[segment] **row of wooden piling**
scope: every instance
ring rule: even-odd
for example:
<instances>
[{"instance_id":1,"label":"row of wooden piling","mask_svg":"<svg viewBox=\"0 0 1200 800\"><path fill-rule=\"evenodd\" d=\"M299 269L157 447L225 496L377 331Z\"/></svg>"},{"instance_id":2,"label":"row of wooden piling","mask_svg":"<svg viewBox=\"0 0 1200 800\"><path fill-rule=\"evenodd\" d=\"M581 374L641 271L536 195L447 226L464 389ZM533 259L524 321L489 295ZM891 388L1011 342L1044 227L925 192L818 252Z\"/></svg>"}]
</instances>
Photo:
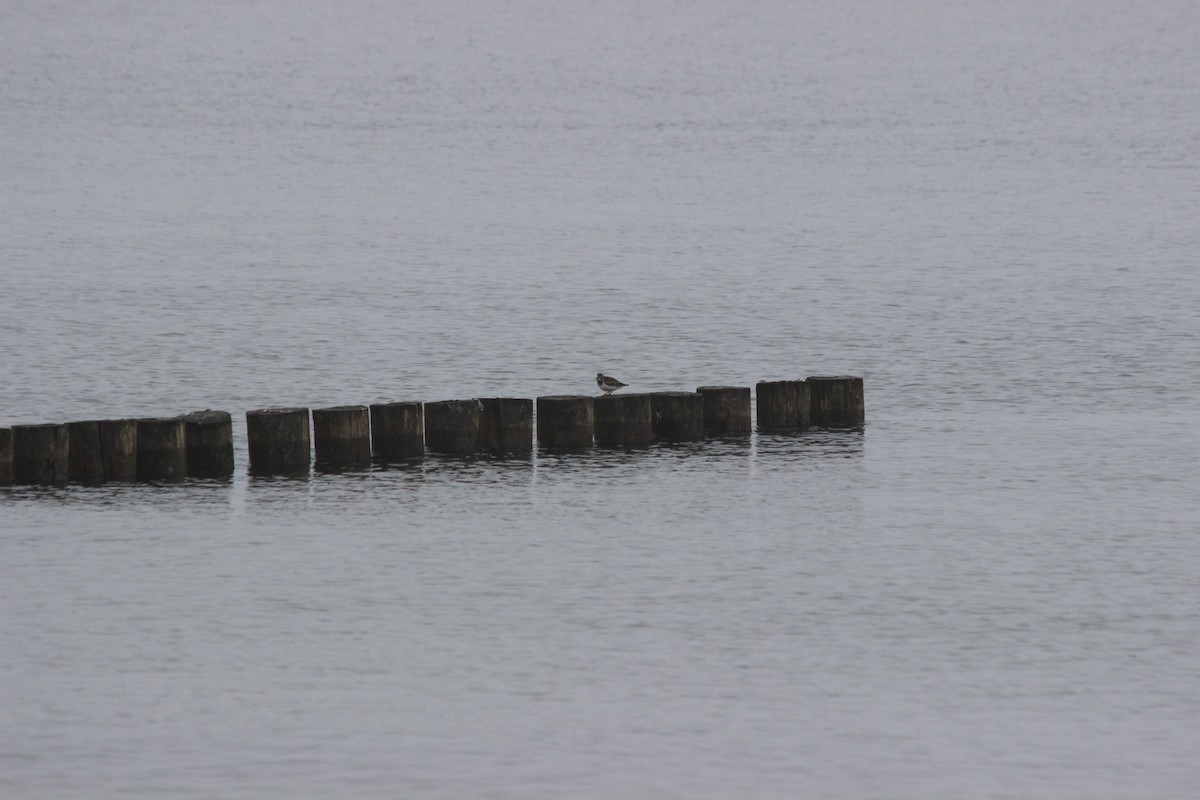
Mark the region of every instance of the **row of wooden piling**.
<instances>
[{"instance_id":1,"label":"row of wooden piling","mask_svg":"<svg viewBox=\"0 0 1200 800\"><path fill-rule=\"evenodd\" d=\"M23 484L99 483L107 481L180 481L187 477L223 477L232 474L234 466L231 416L228 412L207 410L169 418L155 418L81 421L62 424L21 425L0 429L0 484L14 483Z\"/></svg>"},{"instance_id":2,"label":"row of wooden piling","mask_svg":"<svg viewBox=\"0 0 1200 800\"><path fill-rule=\"evenodd\" d=\"M257 474L305 474L313 464L332 467L417 460L429 453L464 456L480 452L530 452L536 443L545 448L566 450L590 447L642 447L656 440L680 442L715 436L746 434L752 430L750 387L706 386L691 392L626 393L595 397L583 395L543 396L535 400L520 398L482 398L428 402L400 402L324 408L273 408L248 411L246 417L250 471ZM234 471L232 421L229 412L208 410L169 418L88 421L0 428L0 484L99 483L109 481L177 482L189 477L229 477ZM817 376L802 380L761 382L756 385L758 429L762 431L861 425L865 418L862 378Z\"/></svg>"}]
</instances>

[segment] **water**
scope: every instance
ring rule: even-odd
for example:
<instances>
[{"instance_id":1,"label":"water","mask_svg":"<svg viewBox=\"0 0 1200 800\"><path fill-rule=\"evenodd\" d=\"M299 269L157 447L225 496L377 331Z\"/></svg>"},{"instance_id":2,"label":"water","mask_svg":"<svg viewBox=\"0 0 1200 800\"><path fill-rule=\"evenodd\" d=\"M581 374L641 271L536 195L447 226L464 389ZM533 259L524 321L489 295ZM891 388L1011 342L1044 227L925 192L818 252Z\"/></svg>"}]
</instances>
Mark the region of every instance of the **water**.
<instances>
[{"instance_id":1,"label":"water","mask_svg":"<svg viewBox=\"0 0 1200 800\"><path fill-rule=\"evenodd\" d=\"M0 425L230 409L237 421L239 473L227 484L0 489L0 786L8 797L1046 797L1187 797L1200 790L1200 492L1200 282L1194 278L1200 184L1200 14L1192 3L819 4L607 3L27 3L3 1ZM865 377L866 429L507 461L430 460L420 467L277 481L246 477L243 411L264 406L587 392L601 370L646 391L834 373Z\"/></svg>"}]
</instances>

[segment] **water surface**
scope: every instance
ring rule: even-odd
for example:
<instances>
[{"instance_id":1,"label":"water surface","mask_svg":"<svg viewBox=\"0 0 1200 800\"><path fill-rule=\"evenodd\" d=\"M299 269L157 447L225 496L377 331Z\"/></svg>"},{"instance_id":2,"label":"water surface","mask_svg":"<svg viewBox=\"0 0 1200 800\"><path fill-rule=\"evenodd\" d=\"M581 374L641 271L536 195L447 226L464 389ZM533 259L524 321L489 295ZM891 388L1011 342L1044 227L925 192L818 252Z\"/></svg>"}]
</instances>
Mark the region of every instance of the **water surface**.
<instances>
[{"instance_id":1,"label":"water surface","mask_svg":"<svg viewBox=\"0 0 1200 800\"><path fill-rule=\"evenodd\" d=\"M1200 449L1200 283L1194 277L1200 185L1200 15L1191 3L751 3L338 3L6 3L3 8L0 425L229 409L236 419L238 472L230 482L0 490L0 785L10 797L597 797L1190 797L1200 788L1200 570L1196 454ZM591 392L597 370L646 392L850 372L866 379L866 428L612 452L455 461L290 480L246 477L243 413L251 408Z\"/></svg>"}]
</instances>

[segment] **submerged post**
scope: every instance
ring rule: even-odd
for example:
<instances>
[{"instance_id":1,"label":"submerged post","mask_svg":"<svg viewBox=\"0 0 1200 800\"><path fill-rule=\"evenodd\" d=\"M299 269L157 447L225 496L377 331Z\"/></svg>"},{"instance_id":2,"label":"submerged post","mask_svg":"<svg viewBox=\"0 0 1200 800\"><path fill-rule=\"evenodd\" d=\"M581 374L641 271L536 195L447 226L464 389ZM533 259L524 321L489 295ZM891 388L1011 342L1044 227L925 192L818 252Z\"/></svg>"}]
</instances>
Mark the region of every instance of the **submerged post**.
<instances>
[{"instance_id":1,"label":"submerged post","mask_svg":"<svg viewBox=\"0 0 1200 800\"><path fill-rule=\"evenodd\" d=\"M537 438L540 446L556 449L588 448L593 444L594 421L593 397L584 395L565 395L537 397Z\"/></svg>"},{"instance_id":2,"label":"submerged post","mask_svg":"<svg viewBox=\"0 0 1200 800\"><path fill-rule=\"evenodd\" d=\"M34 424L12 426L12 464L13 482L20 484L63 484L69 479L69 427L65 424Z\"/></svg>"},{"instance_id":3,"label":"submerged post","mask_svg":"<svg viewBox=\"0 0 1200 800\"><path fill-rule=\"evenodd\" d=\"M809 426L809 393L807 384L803 381L761 381L756 385L758 429L763 430L782 430L801 429Z\"/></svg>"},{"instance_id":4,"label":"submerged post","mask_svg":"<svg viewBox=\"0 0 1200 800\"><path fill-rule=\"evenodd\" d=\"M69 453L69 479L76 482L92 484L103 482L105 478L102 446L99 421L78 421L68 423L70 444Z\"/></svg>"},{"instance_id":5,"label":"submerged post","mask_svg":"<svg viewBox=\"0 0 1200 800\"><path fill-rule=\"evenodd\" d=\"M424 406L426 447L432 452L454 455L470 455L478 449L480 421L480 404L476 399L427 402Z\"/></svg>"},{"instance_id":6,"label":"submerged post","mask_svg":"<svg viewBox=\"0 0 1200 800\"><path fill-rule=\"evenodd\" d=\"M12 465L13 467L13 445L12 432L11 428L0 428L0 486L12 484L13 480Z\"/></svg>"},{"instance_id":7,"label":"submerged post","mask_svg":"<svg viewBox=\"0 0 1200 800\"><path fill-rule=\"evenodd\" d=\"M425 449L424 420L421 402L393 402L394 403L371 404L370 409L370 429L373 454L375 459L386 462L423 458Z\"/></svg>"},{"instance_id":8,"label":"submerged post","mask_svg":"<svg viewBox=\"0 0 1200 800\"><path fill-rule=\"evenodd\" d=\"M369 463L371 458L369 412L367 406L341 406L312 410L315 455L317 465L344 465Z\"/></svg>"},{"instance_id":9,"label":"submerged post","mask_svg":"<svg viewBox=\"0 0 1200 800\"><path fill-rule=\"evenodd\" d=\"M601 446L634 447L648 445L653 439L651 395L643 393L619 394L598 397L593 400L594 426L594 436L596 444Z\"/></svg>"},{"instance_id":10,"label":"submerged post","mask_svg":"<svg viewBox=\"0 0 1200 800\"><path fill-rule=\"evenodd\" d=\"M704 434L704 397L696 392L657 392L650 395L651 401L653 431L655 437L672 441L688 441L702 438Z\"/></svg>"},{"instance_id":11,"label":"submerged post","mask_svg":"<svg viewBox=\"0 0 1200 800\"><path fill-rule=\"evenodd\" d=\"M492 451L527 452L531 450L533 445L533 403L532 399L516 398L480 398L481 409L480 413L479 444L480 449Z\"/></svg>"},{"instance_id":12,"label":"submerged post","mask_svg":"<svg viewBox=\"0 0 1200 800\"><path fill-rule=\"evenodd\" d=\"M105 480L130 482L137 479L137 421L133 419L121 419L119 420L101 420L98 424L104 475Z\"/></svg>"},{"instance_id":13,"label":"submerged post","mask_svg":"<svg viewBox=\"0 0 1200 800\"><path fill-rule=\"evenodd\" d=\"M181 417L168 418L145 418L137 420L137 478L142 481L181 482L187 475L186 441L184 423Z\"/></svg>"},{"instance_id":14,"label":"submerged post","mask_svg":"<svg viewBox=\"0 0 1200 800\"><path fill-rule=\"evenodd\" d=\"M865 410L863 378L854 376L813 376L806 379L810 389L810 411L812 424L831 427L856 426L865 422Z\"/></svg>"},{"instance_id":15,"label":"submerged post","mask_svg":"<svg viewBox=\"0 0 1200 800\"><path fill-rule=\"evenodd\" d=\"M249 450L250 471L260 474L307 475L311 462L309 411L305 408L271 408L247 412L247 434Z\"/></svg>"},{"instance_id":16,"label":"submerged post","mask_svg":"<svg viewBox=\"0 0 1200 800\"><path fill-rule=\"evenodd\" d=\"M234 469L232 422L231 414L224 411L205 410L189 413L182 416L185 428L187 474L192 477L215 478L232 476Z\"/></svg>"},{"instance_id":17,"label":"submerged post","mask_svg":"<svg viewBox=\"0 0 1200 800\"><path fill-rule=\"evenodd\" d=\"M710 435L724 435L748 433L752 430L751 407L751 391L749 387L707 386L698 388L696 392L704 398L704 432Z\"/></svg>"}]
</instances>

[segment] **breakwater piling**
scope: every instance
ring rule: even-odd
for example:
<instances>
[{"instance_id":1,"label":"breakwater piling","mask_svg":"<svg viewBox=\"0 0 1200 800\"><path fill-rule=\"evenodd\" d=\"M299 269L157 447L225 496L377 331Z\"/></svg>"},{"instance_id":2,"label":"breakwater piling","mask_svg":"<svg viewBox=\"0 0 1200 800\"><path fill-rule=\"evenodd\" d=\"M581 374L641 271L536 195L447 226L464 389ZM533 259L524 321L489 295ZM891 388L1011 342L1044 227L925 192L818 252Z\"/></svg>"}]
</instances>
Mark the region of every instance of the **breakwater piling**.
<instances>
[{"instance_id":1,"label":"breakwater piling","mask_svg":"<svg viewBox=\"0 0 1200 800\"><path fill-rule=\"evenodd\" d=\"M369 410L367 406L339 406L312 410L312 428L316 465L333 468L368 464L371 460Z\"/></svg>"},{"instance_id":2,"label":"breakwater piling","mask_svg":"<svg viewBox=\"0 0 1200 800\"><path fill-rule=\"evenodd\" d=\"M12 426L12 482L23 484L58 484L67 482L69 475L69 427L65 424L33 424Z\"/></svg>"},{"instance_id":3,"label":"breakwater piling","mask_svg":"<svg viewBox=\"0 0 1200 800\"><path fill-rule=\"evenodd\" d=\"M497 397L427 402L396 402L316 408L265 408L245 412L250 474L307 476L315 465L319 469L418 460L430 453L464 458L479 453L529 453L536 447L567 451L593 447L645 448L655 441L688 442L711 436L749 435L753 416L760 432L861 426L865 421L863 378L855 376L811 376L804 380L761 381L753 388L757 404L752 406L751 387L702 385L698 390L601 395L557 395L528 398ZM93 484L109 481L181 482L186 478L228 478L235 470L232 417L228 412L207 410L163 418L87 420L61 424L18 425L0 429L0 484Z\"/></svg>"},{"instance_id":4,"label":"breakwater piling","mask_svg":"<svg viewBox=\"0 0 1200 800\"><path fill-rule=\"evenodd\" d=\"M105 472L99 420L79 421L68 423L69 455L69 464L68 475L70 481L88 484L97 484L105 481Z\"/></svg>"},{"instance_id":5,"label":"breakwater piling","mask_svg":"<svg viewBox=\"0 0 1200 800\"><path fill-rule=\"evenodd\" d=\"M101 420L99 426L104 474L104 480L130 482L137 480L137 421L133 419L119 419L117 420Z\"/></svg>"},{"instance_id":6,"label":"breakwater piling","mask_svg":"<svg viewBox=\"0 0 1200 800\"><path fill-rule=\"evenodd\" d=\"M308 473L311 461L311 446L309 412L307 408L270 408L249 411L246 415L250 473L261 475L300 475Z\"/></svg>"},{"instance_id":7,"label":"breakwater piling","mask_svg":"<svg viewBox=\"0 0 1200 800\"><path fill-rule=\"evenodd\" d=\"M425 403L425 437L427 450L433 453L452 455L471 455L478 450L481 409L481 404L476 399L467 400L450 400Z\"/></svg>"},{"instance_id":8,"label":"breakwater piling","mask_svg":"<svg viewBox=\"0 0 1200 800\"><path fill-rule=\"evenodd\" d=\"M696 392L677 392L658 392L650 394L653 432L655 437L666 441L677 442L691 441L703 438L704 432L704 397Z\"/></svg>"},{"instance_id":9,"label":"breakwater piling","mask_svg":"<svg viewBox=\"0 0 1200 800\"><path fill-rule=\"evenodd\" d=\"M865 410L863 378L854 376L811 376L805 381L809 388L810 398L809 406L810 410L811 424L826 427L853 427L865 423Z\"/></svg>"},{"instance_id":10,"label":"breakwater piling","mask_svg":"<svg viewBox=\"0 0 1200 800\"><path fill-rule=\"evenodd\" d=\"M479 450L495 453L521 453L530 452L533 448L533 440L534 404L532 399L518 398L480 398Z\"/></svg>"},{"instance_id":11,"label":"breakwater piling","mask_svg":"<svg viewBox=\"0 0 1200 800\"><path fill-rule=\"evenodd\" d=\"M404 461L423 458L425 449L423 405L419 402L393 402L370 405L370 421L372 453L375 460L384 463Z\"/></svg>"},{"instance_id":12,"label":"breakwater piling","mask_svg":"<svg viewBox=\"0 0 1200 800\"><path fill-rule=\"evenodd\" d=\"M11 428L0 428L0 485L10 485L13 481L12 467L13 465L13 441Z\"/></svg>"},{"instance_id":13,"label":"breakwater piling","mask_svg":"<svg viewBox=\"0 0 1200 800\"><path fill-rule=\"evenodd\" d=\"M809 404L810 396L807 382L800 380L786 380L784 381L761 381L756 385L757 405L757 422L760 430L799 430L809 427L811 417Z\"/></svg>"},{"instance_id":14,"label":"breakwater piling","mask_svg":"<svg viewBox=\"0 0 1200 800\"><path fill-rule=\"evenodd\" d=\"M697 388L697 393L703 397L703 424L704 432L709 435L725 435L748 434L752 431L751 401L751 392L749 387L707 386Z\"/></svg>"},{"instance_id":15,"label":"breakwater piling","mask_svg":"<svg viewBox=\"0 0 1200 800\"><path fill-rule=\"evenodd\" d=\"M594 439L594 416L593 397L582 395L562 395L537 397L537 436L539 445L551 449L565 450L591 447Z\"/></svg>"},{"instance_id":16,"label":"breakwater piling","mask_svg":"<svg viewBox=\"0 0 1200 800\"><path fill-rule=\"evenodd\" d=\"M654 439L651 394L630 393L608 395L595 398L593 404L594 441L596 445L608 447L647 447Z\"/></svg>"},{"instance_id":17,"label":"breakwater piling","mask_svg":"<svg viewBox=\"0 0 1200 800\"><path fill-rule=\"evenodd\" d=\"M185 432L187 475L191 477L210 478L228 477L234 473L234 455L232 421L231 415L224 411L206 410L188 413L182 416Z\"/></svg>"},{"instance_id":18,"label":"breakwater piling","mask_svg":"<svg viewBox=\"0 0 1200 800\"><path fill-rule=\"evenodd\" d=\"M181 482L187 475L187 459L185 425L181 417L167 418L145 418L137 420L137 477L139 481L154 482Z\"/></svg>"}]
</instances>

